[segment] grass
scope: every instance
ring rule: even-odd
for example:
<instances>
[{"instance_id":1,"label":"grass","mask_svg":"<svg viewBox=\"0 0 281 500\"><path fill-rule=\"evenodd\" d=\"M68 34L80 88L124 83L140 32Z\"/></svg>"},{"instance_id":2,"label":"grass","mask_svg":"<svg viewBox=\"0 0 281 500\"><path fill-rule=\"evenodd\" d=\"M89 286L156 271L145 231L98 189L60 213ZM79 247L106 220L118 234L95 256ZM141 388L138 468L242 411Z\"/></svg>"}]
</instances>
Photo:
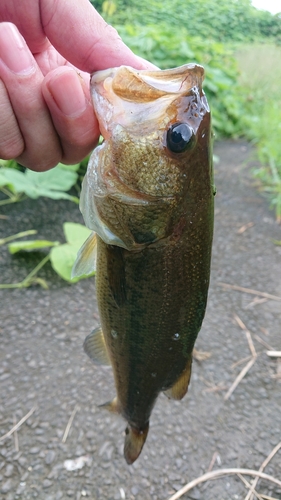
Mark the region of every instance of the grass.
<instances>
[{"instance_id":1,"label":"grass","mask_svg":"<svg viewBox=\"0 0 281 500\"><path fill-rule=\"evenodd\" d=\"M281 73L281 47L268 44L241 46L237 51L236 55L241 73L240 78L241 87L246 94L246 106L244 120L249 138L253 140L257 147L258 157L262 166L254 171L254 175L259 179L261 188L265 192L269 195L272 206L275 210L277 220L281 223L281 95L280 91Z\"/></svg>"}]
</instances>

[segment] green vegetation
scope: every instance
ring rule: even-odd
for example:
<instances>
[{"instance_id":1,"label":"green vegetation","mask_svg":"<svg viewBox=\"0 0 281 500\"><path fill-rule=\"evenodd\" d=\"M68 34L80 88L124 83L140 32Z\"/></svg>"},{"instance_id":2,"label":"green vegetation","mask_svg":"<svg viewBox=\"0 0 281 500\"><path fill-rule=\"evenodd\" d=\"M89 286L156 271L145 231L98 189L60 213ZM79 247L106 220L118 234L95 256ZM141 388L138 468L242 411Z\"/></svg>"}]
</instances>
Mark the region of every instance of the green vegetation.
<instances>
[{"instance_id":1,"label":"green vegetation","mask_svg":"<svg viewBox=\"0 0 281 500\"><path fill-rule=\"evenodd\" d=\"M139 24L156 26L163 23L176 31L181 27L185 27L190 37L200 37L204 40L211 39L223 42L236 41L251 41L266 37L281 37L281 25L280 18L273 16L268 12L255 9L248 0L152 0L139 2L138 0L90 0L96 8L113 26L129 24L134 25Z\"/></svg>"},{"instance_id":2,"label":"green vegetation","mask_svg":"<svg viewBox=\"0 0 281 500\"><path fill-rule=\"evenodd\" d=\"M14 241L20 238L36 234L37 231L33 230L24 231L6 238L0 239L0 246L8 243L8 249L11 254L15 254L19 252L36 251L50 249L49 251L39 263L26 277L23 281L15 283L0 284L0 289L15 288L25 288L35 284L39 285L46 289L49 287L45 279L38 277L38 273L49 260L53 269L61 278L70 283L74 283L94 274L72 278L71 275L72 268L76 259L77 253L80 248L91 233L89 229L80 224L67 222L63 224L63 229L66 241L66 243L61 243L57 241L39 240L34 240Z\"/></svg>"},{"instance_id":3,"label":"green vegetation","mask_svg":"<svg viewBox=\"0 0 281 500\"><path fill-rule=\"evenodd\" d=\"M232 52L221 43L210 39L207 44L201 37L191 37L183 26L178 31L162 24L157 26L134 26L128 25L119 27L119 32L122 37L135 53L149 60L162 69L183 65L187 62L197 62L204 66L206 76L204 86L212 111L213 125L217 136L223 136L236 137L242 133L240 118L242 111L242 102L236 99L235 89L238 93L238 68Z\"/></svg>"},{"instance_id":4,"label":"green vegetation","mask_svg":"<svg viewBox=\"0 0 281 500\"><path fill-rule=\"evenodd\" d=\"M281 223L281 95L280 91L281 73L281 14L273 16L265 11L259 11L252 6L250 0L177 0L91 0L94 5L107 21L116 27L124 40L135 53L151 61L162 69L178 66L190 62L196 62L204 66L206 74L204 88L211 106L215 137L245 137L254 143L261 166L253 172L259 183L259 188L268 195L277 218ZM21 201L28 197L35 199L42 195L54 199L64 199L79 203L81 181L85 172L87 160L83 160L80 165L67 166L60 164L54 169L43 173L32 172L18 165L14 160L8 161L0 160L0 206ZM71 270L77 251L90 232L78 224L66 223L64 227L66 243L42 240L14 241L19 238L32 234L32 230L0 240L0 245L7 244L11 253L44 250L48 249L48 253L22 282L0 286L0 288L20 288L36 284L47 287L46 281L38 277L38 272L49 260L54 270L70 284L78 280L71 280ZM70 188L77 190L69 193Z\"/></svg>"},{"instance_id":5,"label":"green vegetation","mask_svg":"<svg viewBox=\"0 0 281 500\"><path fill-rule=\"evenodd\" d=\"M240 85L243 89L245 101L245 112L243 116L244 127L247 132L247 137L251 139L257 148L258 156L262 166L254 170L254 175L260 180L261 190L268 194L276 214L277 220L281 223L281 94L280 90L281 74L281 47L267 44L261 45L256 44L242 47L236 54L241 73L240 78Z\"/></svg>"},{"instance_id":6,"label":"green vegetation","mask_svg":"<svg viewBox=\"0 0 281 500\"><path fill-rule=\"evenodd\" d=\"M0 206L11 203L21 201L27 197L36 199L40 196L44 196L53 199L67 199L79 204L79 198L76 196L72 196L67 193L76 183L78 178L77 171L80 164L68 166L62 164L58 164L55 169L40 173L29 170L23 172L15 167L13 159L11 162L0 160L0 189L6 197L4 200L0 200Z\"/></svg>"},{"instance_id":7,"label":"green vegetation","mask_svg":"<svg viewBox=\"0 0 281 500\"><path fill-rule=\"evenodd\" d=\"M134 52L151 61L162 69L179 65L189 62L197 62L204 66L206 73L204 86L212 111L214 132L217 138L226 136L234 138L243 136L254 142L262 167L254 171L254 175L259 179L263 191L269 195L272 206L275 210L277 219L281 222L281 168L280 113L281 49L281 14L273 16L268 12L255 9L249 0L187 0L183 2L179 0L154 0L139 2L135 0L92 0L92 2L107 20L117 28L121 36Z\"/></svg>"}]
</instances>

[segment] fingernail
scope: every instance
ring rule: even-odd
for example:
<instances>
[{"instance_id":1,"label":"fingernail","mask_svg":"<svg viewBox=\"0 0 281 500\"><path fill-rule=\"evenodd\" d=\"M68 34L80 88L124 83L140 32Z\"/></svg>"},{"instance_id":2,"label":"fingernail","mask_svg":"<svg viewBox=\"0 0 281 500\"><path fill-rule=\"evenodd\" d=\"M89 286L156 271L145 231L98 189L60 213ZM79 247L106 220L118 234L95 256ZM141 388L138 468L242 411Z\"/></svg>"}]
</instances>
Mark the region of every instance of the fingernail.
<instances>
[{"instance_id":1,"label":"fingernail","mask_svg":"<svg viewBox=\"0 0 281 500\"><path fill-rule=\"evenodd\" d=\"M67 69L62 69L60 74L59 73L47 83L47 87L58 107L64 115L71 116L79 115L86 109L87 103L81 84L81 80L75 70Z\"/></svg>"},{"instance_id":2,"label":"fingernail","mask_svg":"<svg viewBox=\"0 0 281 500\"><path fill-rule=\"evenodd\" d=\"M5 65L13 72L19 75L26 75L32 73L35 69L33 57L28 48L23 38L20 34L17 29L13 24L9 23L2 23L0 31L0 57Z\"/></svg>"}]
</instances>

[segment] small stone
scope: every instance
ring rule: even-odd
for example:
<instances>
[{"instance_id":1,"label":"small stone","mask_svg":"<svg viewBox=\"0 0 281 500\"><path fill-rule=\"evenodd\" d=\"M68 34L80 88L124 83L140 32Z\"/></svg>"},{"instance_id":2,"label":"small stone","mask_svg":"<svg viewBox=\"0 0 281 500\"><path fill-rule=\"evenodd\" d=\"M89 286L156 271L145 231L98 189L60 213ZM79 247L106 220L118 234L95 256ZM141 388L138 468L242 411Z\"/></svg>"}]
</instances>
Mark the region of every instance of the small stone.
<instances>
[{"instance_id":1,"label":"small stone","mask_svg":"<svg viewBox=\"0 0 281 500\"><path fill-rule=\"evenodd\" d=\"M22 456L18 459L18 461L21 466L25 466L27 461L26 457Z\"/></svg>"},{"instance_id":2,"label":"small stone","mask_svg":"<svg viewBox=\"0 0 281 500\"><path fill-rule=\"evenodd\" d=\"M4 483L3 484L1 489L1 493L8 493L12 488L12 481L13 480L9 479Z\"/></svg>"},{"instance_id":3,"label":"small stone","mask_svg":"<svg viewBox=\"0 0 281 500\"><path fill-rule=\"evenodd\" d=\"M32 447L31 449L30 447L29 453L32 454L36 454L40 452L40 448L38 447Z\"/></svg>"},{"instance_id":4,"label":"small stone","mask_svg":"<svg viewBox=\"0 0 281 500\"><path fill-rule=\"evenodd\" d=\"M53 482L48 479L47 479L43 480L43 481L42 485L44 489L49 488L51 485L52 487Z\"/></svg>"},{"instance_id":5,"label":"small stone","mask_svg":"<svg viewBox=\"0 0 281 500\"><path fill-rule=\"evenodd\" d=\"M31 360L28 364L28 366L32 368L36 368L37 366L37 364L35 360Z\"/></svg>"},{"instance_id":6,"label":"small stone","mask_svg":"<svg viewBox=\"0 0 281 500\"><path fill-rule=\"evenodd\" d=\"M5 477L11 477L13 473L14 469L14 466L12 464L8 464L5 471Z\"/></svg>"},{"instance_id":7,"label":"small stone","mask_svg":"<svg viewBox=\"0 0 281 500\"><path fill-rule=\"evenodd\" d=\"M45 462L48 465L50 465L54 460L56 456L56 454L54 450L49 450L46 455Z\"/></svg>"},{"instance_id":8,"label":"small stone","mask_svg":"<svg viewBox=\"0 0 281 500\"><path fill-rule=\"evenodd\" d=\"M135 496L139 493L139 488L137 486L133 486L131 489L131 493Z\"/></svg>"},{"instance_id":9,"label":"small stone","mask_svg":"<svg viewBox=\"0 0 281 500\"><path fill-rule=\"evenodd\" d=\"M189 498L193 500L200 500L201 498L201 494L198 488L195 487L188 495L188 499Z\"/></svg>"},{"instance_id":10,"label":"small stone","mask_svg":"<svg viewBox=\"0 0 281 500\"><path fill-rule=\"evenodd\" d=\"M21 482L18 487L16 491L17 496L18 495L20 495L24 492L26 485L26 483L25 482Z\"/></svg>"}]
</instances>

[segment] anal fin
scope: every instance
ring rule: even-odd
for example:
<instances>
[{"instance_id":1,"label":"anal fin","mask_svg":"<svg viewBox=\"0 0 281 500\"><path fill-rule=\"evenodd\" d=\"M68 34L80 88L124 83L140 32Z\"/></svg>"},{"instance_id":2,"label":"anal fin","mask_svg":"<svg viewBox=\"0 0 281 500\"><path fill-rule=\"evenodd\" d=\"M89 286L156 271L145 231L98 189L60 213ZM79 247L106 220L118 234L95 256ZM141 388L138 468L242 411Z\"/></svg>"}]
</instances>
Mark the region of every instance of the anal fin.
<instances>
[{"instance_id":1,"label":"anal fin","mask_svg":"<svg viewBox=\"0 0 281 500\"><path fill-rule=\"evenodd\" d=\"M174 385L169 389L164 391L164 393L169 399L180 400L184 397L188 389L188 387L191 375L192 356L191 355L184 370Z\"/></svg>"},{"instance_id":2,"label":"anal fin","mask_svg":"<svg viewBox=\"0 0 281 500\"><path fill-rule=\"evenodd\" d=\"M113 413L117 413L118 414L120 413L118 401L117 397L114 398L114 399L98 406L99 408L108 410L109 411Z\"/></svg>"},{"instance_id":3,"label":"anal fin","mask_svg":"<svg viewBox=\"0 0 281 500\"><path fill-rule=\"evenodd\" d=\"M138 429L134 428L129 425L126 429L126 434L124 446L124 455L126 462L130 465L137 459L140 454L147 437L148 432L149 428L149 422L143 429Z\"/></svg>"},{"instance_id":4,"label":"anal fin","mask_svg":"<svg viewBox=\"0 0 281 500\"><path fill-rule=\"evenodd\" d=\"M96 233L94 232L90 234L90 235L84 243L78 252L76 260L73 267L71 276L72 278L77 277L84 275L88 275L92 273L96 270L96 262L97 244L97 240Z\"/></svg>"},{"instance_id":5,"label":"anal fin","mask_svg":"<svg viewBox=\"0 0 281 500\"><path fill-rule=\"evenodd\" d=\"M92 331L85 339L83 346L84 350L93 362L97 364L109 365L111 364L109 356L107 350L105 342L103 333L101 327L98 327Z\"/></svg>"}]
</instances>

